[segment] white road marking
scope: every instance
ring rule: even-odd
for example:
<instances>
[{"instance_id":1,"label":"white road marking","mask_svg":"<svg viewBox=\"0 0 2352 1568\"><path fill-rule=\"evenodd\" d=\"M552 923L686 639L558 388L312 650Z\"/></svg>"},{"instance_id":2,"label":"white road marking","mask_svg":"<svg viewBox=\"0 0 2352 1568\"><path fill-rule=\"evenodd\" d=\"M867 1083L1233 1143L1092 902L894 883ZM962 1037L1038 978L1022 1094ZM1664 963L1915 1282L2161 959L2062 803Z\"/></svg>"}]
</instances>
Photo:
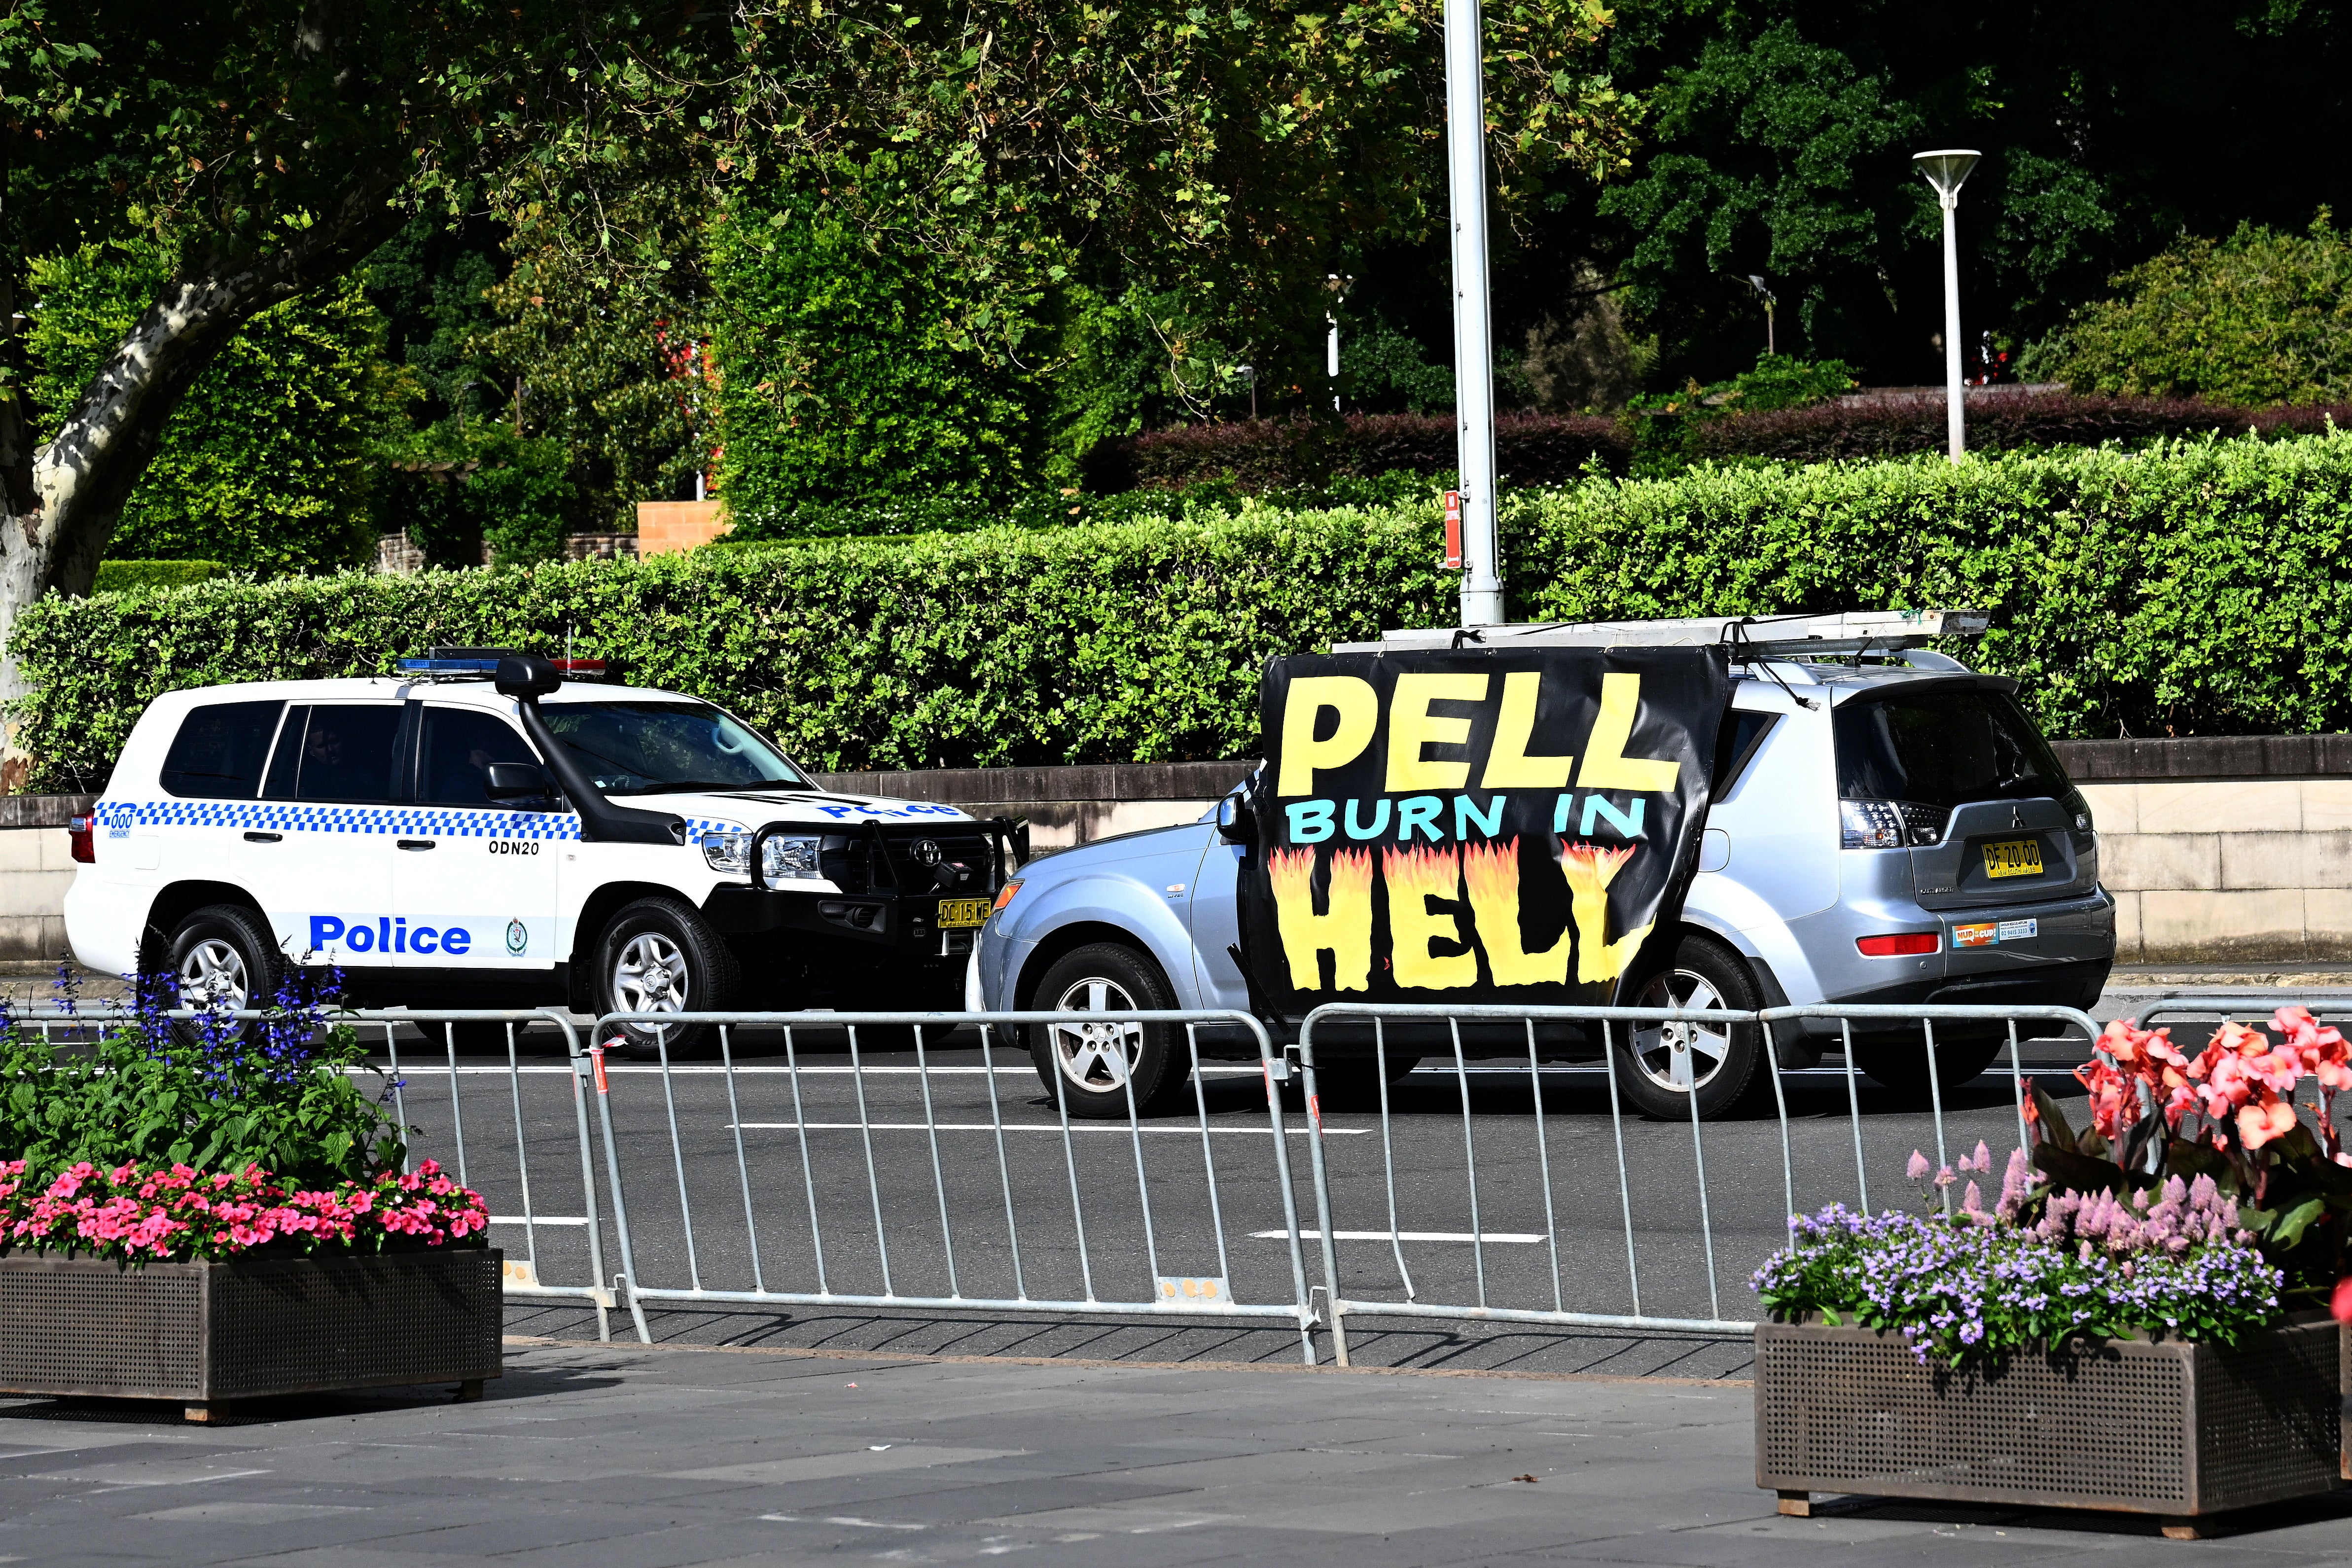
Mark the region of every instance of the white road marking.
<instances>
[{"instance_id":1,"label":"white road marking","mask_svg":"<svg viewBox=\"0 0 2352 1568\"><path fill-rule=\"evenodd\" d=\"M1394 1238L1401 1241L1470 1243L1475 1239L1489 1244L1540 1244L1548 1238L1541 1233L1482 1233L1475 1238L1471 1233L1403 1230L1394 1233ZM1391 1232L1377 1230L1337 1230L1332 1234L1335 1240L1387 1241L1391 1240ZM1277 1229L1251 1233L1254 1238L1287 1239L1290 1232ZM1322 1234L1319 1229L1306 1228L1297 1232L1302 1240L1320 1240Z\"/></svg>"},{"instance_id":2,"label":"white road marking","mask_svg":"<svg viewBox=\"0 0 2352 1568\"><path fill-rule=\"evenodd\" d=\"M925 1131L925 1122L874 1122L869 1123L842 1122L748 1122L730 1125L747 1131L786 1130L859 1130L862 1125L875 1131ZM1150 1125L1135 1130L1146 1133L1165 1133L1198 1136L1201 1131L1197 1122L1185 1125ZM1062 1130L1058 1124L1005 1123L1001 1130L1007 1132L1059 1133ZM1073 1123L1069 1130L1074 1132L1128 1132L1130 1128L1116 1123ZM936 1123L936 1131L991 1131L998 1130L992 1123ZM1269 1133L1267 1127L1216 1125L1207 1130L1215 1133ZM1370 1130L1325 1127L1326 1136L1366 1135ZM1309 1130L1300 1125L1285 1128L1288 1134L1305 1136Z\"/></svg>"}]
</instances>

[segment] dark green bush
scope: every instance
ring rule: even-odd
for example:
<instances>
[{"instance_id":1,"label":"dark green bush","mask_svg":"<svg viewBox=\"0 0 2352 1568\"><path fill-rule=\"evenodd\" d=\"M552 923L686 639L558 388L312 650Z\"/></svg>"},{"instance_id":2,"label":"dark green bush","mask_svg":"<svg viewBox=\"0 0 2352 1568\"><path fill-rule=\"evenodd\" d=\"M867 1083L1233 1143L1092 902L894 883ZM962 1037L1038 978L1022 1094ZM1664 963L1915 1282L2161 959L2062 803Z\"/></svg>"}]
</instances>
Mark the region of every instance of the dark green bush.
<instances>
[{"instance_id":1,"label":"dark green bush","mask_svg":"<svg viewBox=\"0 0 2352 1568\"><path fill-rule=\"evenodd\" d=\"M214 559L260 575L333 570L369 560L376 533L369 507L377 470L368 446L394 408L394 386L380 359L383 323L353 279L344 279L267 310L245 325L197 377L123 507L109 549L131 559ZM107 244L35 262L31 277L40 295L26 342L36 362L30 387L45 438L125 332L152 300L167 269L163 253L142 244Z\"/></svg>"},{"instance_id":2,"label":"dark green bush","mask_svg":"<svg viewBox=\"0 0 2352 1568\"><path fill-rule=\"evenodd\" d=\"M227 574L230 569L224 563L203 560L107 560L99 563L93 592L122 592L146 589L184 587Z\"/></svg>"},{"instance_id":3,"label":"dark green bush","mask_svg":"<svg viewBox=\"0 0 2352 1568\"><path fill-rule=\"evenodd\" d=\"M33 687L20 731L47 789L100 784L143 704L163 689L231 680L375 672L433 643L557 647L572 630L580 654L627 658L635 680L727 702L815 767L926 767L1239 756L1256 745L1254 694L1264 658L1399 626L1451 624L1457 582L1437 569L1441 521L1435 499L1380 508L1293 513L1252 505L1227 518L715 548L636 563L237 584L38 604L23 617L16 648ZM1505 571L1516 619L1578 619L1945 605L1991 611L1994 632L1954 651L2024 681L2024 697L2054 735L2307 732L2352 727L2352 433L2279 440L2217 439L1946 461L1696 469L1669 481L1594 480L1513 497L1505 506Z\"/></svg>"},{"instance_id":4,"label":"dark green bush","mask_svg":"<svg viewBox=\"0 0 2352 1568\"><path fill-rule=\"evenodd\" d=\"M2342 401L2352 397L2352 231L2336 230L2324 207L2305 231L2292 235L2245 223L2221 241L2185 235L2168 249L2109 280L2116 296L2084 306L2061 331L2031 347L2020 367L2028 379L2063 380L2076 393L2200 398L2247 405Z\"/></svg>"}]
</instances>

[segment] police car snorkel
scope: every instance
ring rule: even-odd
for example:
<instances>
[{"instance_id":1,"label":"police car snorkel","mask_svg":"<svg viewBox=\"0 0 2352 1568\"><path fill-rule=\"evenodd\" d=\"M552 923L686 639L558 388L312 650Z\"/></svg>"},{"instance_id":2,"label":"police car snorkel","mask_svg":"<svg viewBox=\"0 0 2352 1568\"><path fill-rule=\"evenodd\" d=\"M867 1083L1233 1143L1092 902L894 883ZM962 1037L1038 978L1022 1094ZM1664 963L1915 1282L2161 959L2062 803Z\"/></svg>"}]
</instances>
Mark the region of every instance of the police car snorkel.
<instances>
[{"instance_id":1,"label":"police car snorkel","mask_svg":"<svg viewBox=\"0 0 2352 1568\"><path fill-rule=\"evenodd\" d=\"M540 710L538 699L553 693L564 683L564 673L543 657L519 654L497 660L493 686L499 694L515 700L523 728L581 818L583 841L594 842L685 845L687 841L687 825L681 816L614 805L594 786L570 747L555 736Z\"/></svg>"}]
</instances>

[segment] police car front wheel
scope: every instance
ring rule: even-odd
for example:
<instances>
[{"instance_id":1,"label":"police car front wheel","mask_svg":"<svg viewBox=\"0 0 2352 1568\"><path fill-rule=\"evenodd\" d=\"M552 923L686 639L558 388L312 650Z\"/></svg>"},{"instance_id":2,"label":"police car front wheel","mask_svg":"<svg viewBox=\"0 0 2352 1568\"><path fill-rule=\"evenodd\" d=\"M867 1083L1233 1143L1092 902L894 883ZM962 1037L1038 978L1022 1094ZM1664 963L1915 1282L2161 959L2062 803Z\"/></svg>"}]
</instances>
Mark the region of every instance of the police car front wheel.
<instances>
[{"instance_id":1,"label":"police car front wheel","mask_svg":"<svg viewBox=\"0 0 2352 1568\"><path fill-rule=\"evenodd\" d=\"M727 1011L736 1004L740 974L735 957L719 935L688 906L670 900L647 899L625 906L607 923L597 943L594 971L599 1012L662 1016ZM646 1019L614 1026L623 1053L637 1059L657 1059L665 1044L672 1058L696 1053L713 1038L709 1026L687 1023L669 1026Z\"/></svg>"}]
</instances>

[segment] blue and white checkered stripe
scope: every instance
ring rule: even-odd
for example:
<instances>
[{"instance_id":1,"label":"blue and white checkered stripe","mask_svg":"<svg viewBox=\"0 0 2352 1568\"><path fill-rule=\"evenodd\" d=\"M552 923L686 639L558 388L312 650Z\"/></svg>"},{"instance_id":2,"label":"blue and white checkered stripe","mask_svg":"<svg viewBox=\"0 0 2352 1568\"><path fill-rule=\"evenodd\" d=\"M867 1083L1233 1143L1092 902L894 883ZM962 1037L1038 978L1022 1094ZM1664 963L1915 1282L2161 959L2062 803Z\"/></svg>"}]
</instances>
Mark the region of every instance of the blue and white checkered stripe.
<instances>
[{"instance_id":1,"label":"blue and white checkered stripe","mask_svg":"<svg viewBox=\"0 0 2352 1568\"><path fill-rule=\"evenodd\" d=\"M577 815L471 809L343 805L205 800L102 801L93 810L110 837L127 837L134 826L180 826L371 836L577 840L583 837Z\"/></svg>"}]
</instances>

